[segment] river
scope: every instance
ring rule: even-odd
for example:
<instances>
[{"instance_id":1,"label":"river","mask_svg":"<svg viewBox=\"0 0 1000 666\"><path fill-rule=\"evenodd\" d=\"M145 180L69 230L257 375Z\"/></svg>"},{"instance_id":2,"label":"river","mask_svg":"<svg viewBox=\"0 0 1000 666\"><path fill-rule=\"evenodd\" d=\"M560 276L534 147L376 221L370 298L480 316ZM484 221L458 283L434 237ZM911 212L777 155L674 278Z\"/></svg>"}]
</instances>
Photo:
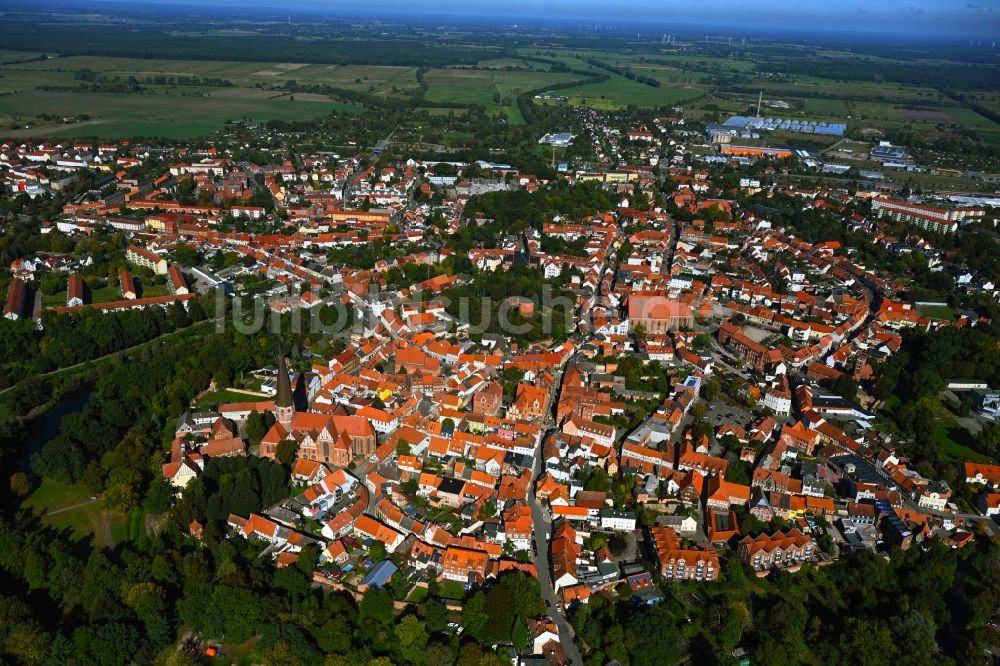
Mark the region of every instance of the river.
<instances>
[{"instance_id":1,"label":"river","mask_svg":"<svg viewBox=\"0 0 1000 666\"><path fill-rule=\"evenodd\" d=\"M60 433L60 422L63 416L82 410L90 399L92 392L92 387L86 386L66 394L51 408L41 416L34 420L29 429L26 440L26 445L18 461L18 471L29 471L29 467L31 456L39 451Z\"/></svg>"}]
</instances>

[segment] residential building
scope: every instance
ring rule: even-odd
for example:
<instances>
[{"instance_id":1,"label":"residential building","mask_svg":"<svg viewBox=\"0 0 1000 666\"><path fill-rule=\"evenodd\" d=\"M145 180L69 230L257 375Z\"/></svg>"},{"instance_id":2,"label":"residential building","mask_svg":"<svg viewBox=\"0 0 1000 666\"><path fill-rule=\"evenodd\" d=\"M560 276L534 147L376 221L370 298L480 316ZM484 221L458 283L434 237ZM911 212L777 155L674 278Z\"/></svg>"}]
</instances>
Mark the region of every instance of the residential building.
<instances>
[{"instance_id":1,"label":"residential building","mask_svg":"<svg viewBox=\"0 0 1000 666\"><path fill-rule=\"evenodd\" d=\"M719 557L714 549L704 549L694 546L683 546L679 537L672 528L663 526L655 526L647 528L660 569L661 575L670 580L705 582L713 582L718 580L720 565Z\"/></svg>"},{"instance_id":2,"label":"residential building","mask_svg":"<svg viewBox=\"0 0 1000 666\"><path fill-rule=\"evenodd\" d=\"M746 536L739 542L737 551L740 561L759 572L765 572L775 569L796 569L815 555L815 545L811 537L803 534L796 528L784 533L777 531L772 536L765 533L755 537Z\"/></svg>"}]
</instances>

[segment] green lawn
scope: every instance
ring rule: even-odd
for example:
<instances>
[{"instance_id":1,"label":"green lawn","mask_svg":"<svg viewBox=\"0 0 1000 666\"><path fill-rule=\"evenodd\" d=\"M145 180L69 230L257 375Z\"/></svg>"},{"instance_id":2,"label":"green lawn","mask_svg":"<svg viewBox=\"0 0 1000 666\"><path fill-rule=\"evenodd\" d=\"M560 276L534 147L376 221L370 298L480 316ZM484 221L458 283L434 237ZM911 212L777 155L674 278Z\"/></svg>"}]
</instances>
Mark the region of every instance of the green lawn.
<instances>
[{"instance_id":1,"label":"green lawn","mask_svg":"<svg viewBox=\"0 0 1000 666\"><path fill-rule=\"evenodd\" d=\"M33 508L39 513L45 512L42 518L42 522L57 529L69 530L74 537L80 539L92 538L99 545L112 546L116 543L127 540L130 534L128 521L125 517L113 513L110 517L110 524L106 533L105 524L107 519L104 505L101 500L91 501L89 492L83 484L68 485L45 478L40 486L24 503L26 507ZM84 505L69 510L59 511L79 504ZM106 539L109 534L111 542Z\"/></svg>"},{"instance_id":2,"label":"green lawn","mask_svg":"<svg viewBox=\"0 0 1000 666\"><path fill-rule=\"evenodd\" d=\"M441 598L445 599L460 600L464 599L465 595L464 585L460 582L451 580L446 580L440 583L440 594Z\"/></svg>"},{"instance_id":3,"label":"green lawn","mask_svg":"<svg viewBox=\"0 0 1000 666\"><path fill-rule=\"evenodd\" d=\"M970 460L978 462L990 462L987 458L964 443L972 440L968 432L956 424L954 420L936 423L932 434L933 438L941 447L943 453L951 459L958 461Z\"/></svg>"},{"instance_id":4,"label":"green lawn","mask_svg":"<svg viewBox=\"0 0 1000 666\"><path fill-rule=\"evenodd\" d=\"M97 56L70 56L57 59L10 65L5 72L33 74L38 81L43 76L47 82L60 77L71 80L76 71L87 69L110 78L134 76L144 85L145 79L152 76L197 77L204 79L224 79L238 88L248 88L281 86L292 80L300 84L328 85L367 92L374 86L373 94L397 94L417 87L415 67L260 62L150 59ZM0 62L17 59L0 50Z\"/></svg>"},{"instance_id":5,"label":"green lawn","mask_svg":"<svg viewBox=\"0 0 1000 666\"><path fill-rule=\"evenodd\" d=\"M250 656L259 641L260 640L255 637L242 644L221 644L221 656L213 662L223 665L248 664L252 663Z\"/></svg>"},{"instance_id":6,"label":"green lawn","mask_svg":"<svg viewBox=\"0 0 1000 666\"><path fill-rule=\"evenodd\" d=\"M86 302L94 304L123 300L119 284L116 280L96 289L87 289ZM144 286L142 278L138 278L141 291L141 297L147 297L165 295L172 292L167 284L153 284L151 280ZM62 291L55 294L43 295L42 304L47 307L56 307L66 305L66 292Z\"/></svg>"},{"instance_id":7,"label":"green lawn","mask_svg":"<svg viewBox=\"0 0 1000 666\"><path fill-rule=\"evenodd\" d=\"M49 479L43 479L42 484L23 502L27 507L41 510L54 511L90 500L91 493L82 483L68 485Z\"/></svg>"},{"instance_id":8,"label":"green lawn","mask_svg":"<svg viewBox=\"0 0 1000 666\"><path fill-rule=\"evenodd\" d=\"M917 309L920 314L928 318L949 321L953 321L956 316L955 310L949 306L923 305L917 305Z\"/></svg>"},{"instance_id":9,"label":"green lawn","mask_svg":"<svg viewBox=\"0 0 1000 666\"><path fill-rule=\"evenodd\" d=\"M123 536L130 541L135 541L145 534L145 511L137 507L130 512L126 525L126 534ZM116 538L116 541L120 540Z\"/></svg>"},{"instance_id":10,"label":"green lawn","mask_svg":"<svg viewBox=\"0 0 1000 666\"><path fill-rule=\"evenodd\" d=\"M1000 146L1000 125L981 115L970 109L960 108L948 108L948 113L964 127L973 130L984 142L989 143L995 146Z\"/></svg>"},{"instance_id":11,"label":"green lawn","mask_svg":"<svg viewBox=\"0 0 1000 666\"><path fill-rule=\"evenodd\" d=\"M254 402L268 399L262 396L255 396L223 389L204 395L196 404L197 409L202 410L225 403L240 402Z\"/></svg>"}]
</instances>

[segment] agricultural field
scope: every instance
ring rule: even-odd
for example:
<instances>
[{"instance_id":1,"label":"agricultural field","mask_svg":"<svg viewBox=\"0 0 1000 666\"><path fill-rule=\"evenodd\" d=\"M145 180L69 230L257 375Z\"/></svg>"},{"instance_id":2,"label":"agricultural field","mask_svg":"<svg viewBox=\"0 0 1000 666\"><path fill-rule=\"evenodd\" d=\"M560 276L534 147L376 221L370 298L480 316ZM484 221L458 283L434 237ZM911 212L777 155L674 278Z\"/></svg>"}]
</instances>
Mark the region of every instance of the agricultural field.
<instances>
[{"instance_id":1,"label":"agricultural field","mask_svg":"<svg viewBox=\"0 0 1000 666\"><path fill-rule=\"evenodd\" d=\"M38 57L44 54L31 52L15 51L4 51L0 53L0 64L16 62Z\"/></svg>"},{"instance_id":2,"label":"agricultural field","mask_svg":"<svg viewBox=\"0 0 1000 666\"><path fill-rule=\"evenodd\" d=\"M92 56L69 56L12 65L0 71L5 77L8 71L32 72L43 77L60 73L72 78L74 73L83 70L90 70L100 75L125 77L134 76L141 82L148 77L164 76L171 77L193 77L225 80L239 87L271 87L293 81L303 84L328 85L366 91L374 85L374 94L389 94L394 85L398 90L416 89L416 69L411 67L375 66L343 66L326 64L147 59Z\"/></svg>"},{"instance_id":3,"label":"agricultural field","mask_svg":"<svg viewBox=\"0 0 1000 666\"><path fill-rule=\"evenodd\" d=\"M554 73L542 71L519 71L442 68L429 70L423 77L429 88L425 98L431 103L481 105L491 112L503 109L516 123L520 118L516 101L517 95L556 84L581 78L571 73Z\"/></svg>"},{"instance_id":4,"label":"agricultural field","mask_svg":"<svg viewBox=\"0 0 1000 666\"><path fill-rule=\"evenodd\" d=\"M851 117L857 121L869 122L874 120L881 121L888 121L894 123L903 123L906 119L898 106L893 104L875 102L855 101L847 101L847 106L850 112Z\"/></svg>"},{"instance_id":5,"label":"agricultural field","mask_svg":"<svg viewBox=\"0 0 1000 666\"><path fill-rule=\"evenodd\" d=\"M887 81L839 81L813 76L755 76L755 62L747 56L730 58L679 52L666 46L650 45L617 50L528 46L500 57L497 49L484 49L475 69L460 65L427 68L422 77L424 110L432 116L463 112L449 105L482 105L489 114L503 112L512 124L524 123L517 101L518 95L581 79L582 72L608 77L606 81L558 89L573 104L614 111L631 105L648 108L683 105L689 120L712 122L754 106L758 94L790 103L791 109L764 108L764 114L849 123L850 128L911 129L928 138L950 138L963 127L988 144L1000 146L1000 126L931 87ZM326 97L320 87L331 87L387 99L406 100L422 92L417 66L320 64L304 62L247 62L89 56L40 57L39 53L0 50L0 131L15 138L89 136L113 139L134 136L188 138L216 131L227 121L308 120L334 112L362 111L360 106ZM100 81L135 79L143 90L131 93L66 90L82 86L81 71ZM594 60L657 80L657 88L593 65ZM1000 111L1000 96L992 91L969 95L985 108ZM517 56L546 58L575 71L552 71L552 65ZM79 123L63 124L62 116L75 116Z\"/></svg>"},{"instance_id":6,"label":"agricultural field","mask_svg":"<svg viewBox=\"0 0 1000 666\"><path fill-rule=\"evenodd\" d=\"M600 109L615 109L633 105L641 107L655 107L681 104L700 96L705 92L705 88L694 84L654 87L633 81L619 75L611 74L609 80L603 82L586 84L561 90L558 94L568 96L572 103L590 106Z\"/></svg>"},{"instance_id":7,"label":"agricultural field","mask_svg":"<svg viewBox=\"0 0 1000 666\"><path fill-rule=\"evenodd\" d=\"M848 105L842 100L815 98L802 99L803 109L806 114L810 114L820 118L832 118L843 119L849 115ZM776 109L773 113L779 113Z\"/></svg>"},{"instance_id":8,"label":"agricultural field","mask_svg":"<svg viewBox=\"0 0 1000 666\"><path fill-rule=\"evenodd\" d=\"M0 121L18 128L3 134L15 137L42 136L60 137L69 136L97 136L111 138L138 136L156 136L170 138L184 138L202 135L219 129L226 121L245 119L260 121L273 119L289 121L307 120L335 111L351 111L359 108L344 103L281 99L248 99L172 94L130 94L33 91L0 96ZM27 119L39 108L56 117L88 115L89 119L73 124L35 124L22 128L23 123L11 123L15 115Z\"/></svg>"},{"instance_id":9,"label":"agricultural field","mask_svg":"<svg viewBox=\"0 0 1000 666\"><path fill-rule=\"evenodd\" d=\"M962 108L953 108L947 110L950 115L964 127L971 129L985 142L989 143L996 146L1000 146L1000 125L981 115L970 109Z\"/></svg>"},{"instance_id":10,"label":"agricultural field","mask_svg":"<svg viewBox=\"0 0 1000 666\"><path fill-rule=\"evenodd\" d=\"M764 95L785 95L809 98L822 97L850 100L850 99L886 102L902 105L910 104L919 105L951 104L953 103L936 90L931 88L892 83L879 83L867 81L838 81L822 78L801 76L788 81L774 81L766 79L748 89L748 93L763 89Z\"/></svg>"},{"instance_id":11,"label":"agricultural field","mask_svg":"<svg viewBox=\"0 0 1000 666\"><path fill-rule=\"evenodd\" d=\"M81 56L5 64L27 55L0 51L0 127L6 128L5 135L20 138L35 136L96 136L110 139L137 136L188 138L216 131L228 121L244 119L298 121L307 120L334 112L360 112L360 107L311 93L290 94L284 87L292 80L304 85L326 85L379 95L402 95L417 87L415 68L312 65L297 63L254 63L153 60ZM74 91L64 89L82 85L77 73L86 70L99 77L136 77L143 89L133 93ZM185 85L146 83L151 77L196 77L205 81L206 85ZM80 122L65 125L58 120L65 116L75 116ZM220 80L230 82L234 87L211 85Z\"/></svg>"}]
</instances>

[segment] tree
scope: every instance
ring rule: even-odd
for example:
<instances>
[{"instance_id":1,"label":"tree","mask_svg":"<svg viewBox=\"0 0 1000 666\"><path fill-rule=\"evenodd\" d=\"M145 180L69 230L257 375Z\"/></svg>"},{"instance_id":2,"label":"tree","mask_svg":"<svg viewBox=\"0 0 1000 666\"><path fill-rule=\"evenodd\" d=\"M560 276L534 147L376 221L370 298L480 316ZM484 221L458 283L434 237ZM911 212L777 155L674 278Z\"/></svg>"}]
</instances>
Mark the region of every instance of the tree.
<instances>
[{"instance_id":1,"label":"tree","mask_svg":"<svg viewBox=\"0 0 1000 666\"><path fill-rule=\"evenodd\" d=\"M750 485L751 481L752 468L751 464L736 457L735 453L728 456L728 464L725 476L726 481L743 485Z\"/></svg>"},{"instance_id":2,"label":"tree","mask_svg":"<svg viewBox=\"0 0 1000 666\"><path fill-rule=\"evenodd\" d=\"M363 620L366 619L371 619L380 624L387 625L393 620L393 606L392 599L388 592L381 588L373 587L369 587L364 594L359 606L359 618Z\"/></svg>"},{"instance_id":3,"label":"tree","mask_svg":"<svg viewBox=\"0 0 1000 666\"><path fill-rule=\"evenodd\" d=\"M400 486L401 491L405 496L411 500L415 498L419 489L419 482L414 477L401 483Z\"/></svg>"},{"instance_id":4,"label":"tree","mask_svg":"<svg viewBox=\"0 0 1000 666\"><path fill-rule=\"evenodd\" d=\"M115 468L110 472L104 494L105 505L110 509L121 513L127 513L138 504L140 496L139 494L143 476L137 471L129 468Z\"/></svg>"},{"instance_id":5,"label":"tree","mask_svg":"<svg viewBox=\"0 0 1000 666\"><path fill-rule=\"evenodd\" d=\"M27 476L24 472L16 472L10 476L10 489L16 496L24 497L30 494L32 490L32 486Z\"/></svg>"},{"instance_id":6,"label":"tree","mask_svg":"<svg viewBox=\"0 0 1000 666\"><path fill-rule=\"evenodd\" d=\"M258 621L261 615L261 609L255 595L248 590L224 585L216 588L212 595L212 603L221 614L223 622L223 629L226 640L231 643L242 643L251 637L256 630Z\"/></svg>"},{"instance_id":7,"label":"tree","mask_svg":"<svg viewBox=\"0 0 1000 666\"><path fill-rule=\"evenodd\" d=\"M423 609L424 613L424 619L428 630L432 632L441 632L446 628L449 620L448 611L444 604L438 599L434 598L430 598L424 605Z\"/></svg>"},{"instance_id":8,"label":"tree","mask_svg":"<svg viewBox=\"0 0 1000 666\"><path fill-rule=\"evenodd\" d=\"M511 637L511 642L516 649L522 650L529 646L530 636L528 626L524 619L520 617L516 617L512 628Z\"/></svg>"},{"instance_id":9,"label":"tree","mask_svg":"<svg viewBox=\"0 0 1000 666\"><path fill-rule=\"evenodd\" d=\"M653 666L666 663L675 663L680 660L682 640L679 631L672 624L665 622L664 612L654 608L653 612L635 614L625 631L626 642L632 657L631 662L638 666Z\"/></svg>"},{"instance_id":10,"label":"tree","mask_svg":"<svg viewBox=\"0 0 1000 666\"><path fill-rule=\"evenodd\" d=\"M833 381L830 388L838 395L842 397L846 400L853 401L857 399L858 383L851 375L843 374Z\"/></svg>"},{"instance_id":11,"label":"tree","mask_svg":"<svg viewBox=\"0 0 1000 666\"><path fill-rule=\"evenodd\" d=\"M353 629L345 617L341 615L334 615L321 626L317 634L318 645L325 653L346 653L351 647L352 643Z\"/></svg>"},{"instance_id":12,"label":"tree","mask_svg":"<svg viewBox=\"0 0 1000 666\"><path fill-rule=\"evenodd\" d=\"M606 471L600 467L595 467L584 485L585 489L589 491L608 492L611 488L611 484Z\"/></svg>"},{"instance_id":13,"label":"tree","mask_svg":"<svg viewBox=\"0 0 1000 666\"><path fill-rule=\"evenodd\" d=\"M447 645L440 643L430 643L425 647L423 658L427 666L452 666L454 663L454 657L451 648Z\"/></svg>"},{"instance_id":14,"label":"tree","mask_svg":"<svg viewBox=\"0 0 1000 666\"><path fill-rule=\"evenodd\" d=\"M471 598L467 599L462 611L462 625L470 636L478 638L482 635L486 627L488 620L488 616L485 607L486 601L485 594L481 591L477 591ZM461 657L458 663L462 663Z\"/></svg>"},{"instance_id":15,"label":"tree","mask_svg":"<svg viewBox=\"0 0 1000 666\"><path fill-rule=\"evenodd\" d=\"M200 255L195 249L185 243L181 242L176 245L173 252L174 260L179 264L186 267L192 267L197 265L200 260ZM190 182L188 179L182 182Z\"/></svg>"},{"instance_id":16,"label":"tree","mask_svg":"<svg viewBox=\"0 0 1000 666\"><path fill-rule=\"evenodd\" d=\"M412 614L404 617L396 624L395 631L396 636L400 643L404 656L410 661L418 661L422 657L428 641L428 637L425 624Z\"/></svg>"},{"instance_id":17,"label":"tree","mask_svg":"<svg viewBox=\"0 0 1000 666\"><path fill-rule=\"evenodd\" d=\"M190 325L190 319L186 309L182 303L176 302L170 308L171 313L170 317L174 328L178 329L185 328Z\"/></svg>"},{"instance_id":18,"label":"tree","mask_svg":"<svg viewBox=\"0 0 1000 666\"><path fill-rule=\"evenodd\" d=\"M707 412L707 407L704 401L700 401L695 403L691 409L691 413L694 419L699 420L704 418Z\"/></svg>"},{"instance_id":19,"label":"tree","mask_svg":"<svg viewBox=\"0 0 1000 666\"><path fill-rule=\"evenodd\" d=\"M373 562L378 562L386 559L387 555L387 550L385 544L379 540L375 540L372 544L369 550L369 555Z\"/></svg>"},{"instance_id":20,"label":"tree","mask_svg":"<svg viewBox=\"0 0 1000 666\"><path fill-rule=\"evenodd\" d=\"M44 664L50 638L38 623L32 620L18 622L7 627L3 650L16 658L18 662L30 666Z\"/></svg>"},{"instance_id":21,"label":"tree","mask_svg":"<svg viewBox=\"0 0 1000 666\"><path fill-rule=\"evenodd\" d=\"M175 496L175 489L173 485L161 477L157 477L151 484L146 496L146 507L151 513L156 514L166 513L173 504Z\"/></svg>"},{"instance_id":22,"label":"tree","mask_svg":"<svg viewBox=\"0 0 1000 666\"><path fill-rule=\"evenodd\" d=\"M258 411L251 411L247 418L246 427L247 435L253 445L259 445L262 439L266 434L266 428L263 417Z\"/></svg>"},{"instance_id":23,"label":"tree","mask_svg":"<svg viewBox=\"0 0 1000 666\"><path fill-rule=\"evenodd\" d=\"M293 440L283 440L276 446L276 458L284 465L291 465L295 458L299 449L298 443Z\"/></svg>"}]
</instances>

